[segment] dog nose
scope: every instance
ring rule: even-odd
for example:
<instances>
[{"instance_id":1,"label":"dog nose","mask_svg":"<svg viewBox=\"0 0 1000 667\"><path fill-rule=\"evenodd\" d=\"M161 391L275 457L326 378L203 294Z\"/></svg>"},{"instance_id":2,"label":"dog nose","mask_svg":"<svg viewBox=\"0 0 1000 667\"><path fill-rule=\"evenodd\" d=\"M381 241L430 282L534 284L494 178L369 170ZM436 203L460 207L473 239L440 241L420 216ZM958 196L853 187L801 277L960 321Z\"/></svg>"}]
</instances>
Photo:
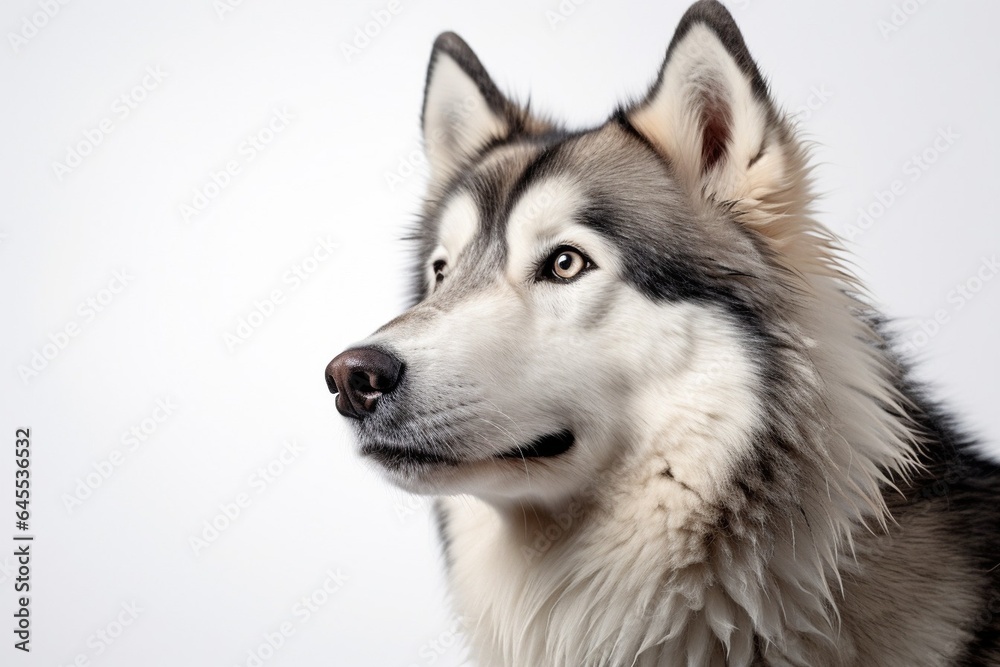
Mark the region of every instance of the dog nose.
<instances>
[{"instance_id":1,"label":"dog nose","mask_svg":"<svg viewBox=\"0 0 1000 667\"><path fill-rule=\"evenodd\" d=\"M374 412L379 398L393 390L397 385L402 367L402 362L394 356L383 350L372 348L354 348L341 353L330 362L326 369L326 381L331 393L337 394L336 407L342 415L359 420Z\"/></svg>"}]
</instances>

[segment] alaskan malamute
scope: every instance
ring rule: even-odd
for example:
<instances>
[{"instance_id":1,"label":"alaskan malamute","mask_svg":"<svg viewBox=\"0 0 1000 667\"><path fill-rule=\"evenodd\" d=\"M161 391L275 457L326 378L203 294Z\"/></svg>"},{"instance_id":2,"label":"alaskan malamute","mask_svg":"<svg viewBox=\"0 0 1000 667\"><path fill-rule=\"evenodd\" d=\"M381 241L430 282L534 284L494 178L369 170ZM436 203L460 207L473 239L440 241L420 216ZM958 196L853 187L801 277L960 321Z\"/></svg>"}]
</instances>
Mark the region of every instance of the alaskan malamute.
<instances>
[{"instance_id":1,"label":"alaskan malamute","mask_svg":"<svg viewBox=\"0 0 1000 667\"><path fill-rule=\"evenodd\" d=\"M430 176L429 193L416 234L415 297L413 307L334 359L325 372L338 409L355 426L361 454L404 490L434 495L452 591L473 655L481 667L676 666L766 665L890 667L1000 665L1000 473L909 378L882 321L845 265L836 239L812 218L808 157L789 119L776 107L732 17L718 1L701 0L681 20L654 85L642 100L622 106L597 128L569 131L503 96L469 47L452 32L440 35L431 54L422 119Z\"/></svg>"}]
</instances>

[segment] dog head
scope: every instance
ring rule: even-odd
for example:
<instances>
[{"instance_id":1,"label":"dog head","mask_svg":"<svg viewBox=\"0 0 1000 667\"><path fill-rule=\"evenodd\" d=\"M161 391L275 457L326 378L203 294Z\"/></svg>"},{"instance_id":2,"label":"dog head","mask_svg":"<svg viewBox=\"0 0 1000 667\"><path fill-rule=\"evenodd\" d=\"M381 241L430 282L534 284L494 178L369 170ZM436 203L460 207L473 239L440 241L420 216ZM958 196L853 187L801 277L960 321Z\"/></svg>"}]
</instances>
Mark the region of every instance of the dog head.
<instances>
[{"instance_id":1,"label":"dog head","mask_svg":"<svg viewBox=\"0 0 1000 667\"><path fill-rule=\"evenodd\" d=\"M766 383L778 337L766 322L775 321L774 305L793 301L781 216L796 216L806 207L804 157L786 122L779 114L732 18L717 1L698 2L681 21L656 81L644 99L618 109L603 125L583 131L567 131L505 98L469 47L456 34L444 33L435 42L428 71L422 122L431 180L417 238L415 305L330 362L326 377L339 411L355 426L361 453L407 490L430 493L472 493L488 499L552 499L576 494L606 473L620 473L635 450L652 447L657 471L700 493L712 493L750 454L766 397L757 388Z\"/></svg>"}]
</instances>

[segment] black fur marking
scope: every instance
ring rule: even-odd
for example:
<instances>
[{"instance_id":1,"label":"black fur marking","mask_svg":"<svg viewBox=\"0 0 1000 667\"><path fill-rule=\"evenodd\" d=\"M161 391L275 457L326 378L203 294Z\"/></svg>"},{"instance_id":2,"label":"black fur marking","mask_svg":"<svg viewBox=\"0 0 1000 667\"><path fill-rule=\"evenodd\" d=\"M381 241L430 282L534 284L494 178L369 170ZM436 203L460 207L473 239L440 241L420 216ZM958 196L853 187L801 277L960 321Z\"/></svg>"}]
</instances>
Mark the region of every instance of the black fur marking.
<instances>
[{"instance_id":1,"label":"black fur marking","mask_svg":"<svg viewBox=\"0 0 1000 667\"><path fill-rule=\"evenodd\" d=\"M482 162L488 155L498 148L518 143L541 146L555 144L580 133L566 130L561 128L551 127L540 133L532 133L525 130L523 120L530 112L526 109L517 115L518 122L506 135L493 137L473 154L469 159L470 166ZM461 177L457 180L461 183Z\"/></svg>"},{"instance_id":2,"label":"black fur marking","mask_svg":"<svg viewBox=\"0 0 1000 667\"><path fill-rule=\"evenodd\" d=\"M546 147L528 164L512 187L506 202L506 206L501 219L506 220L513 208L534 181L545 175L547 168L554 164L563 142L560 142Z\"/></svg>"},{"instance_id":3,"label":"black fur marking","mask_svg":"<svg viewBox=\"0 0 1000 667\"><path fill-rule=\"evenodd\" d=\"M621 247L623 256L634 258L625 268L625 278L644 295L655 300L681 301L686 300L699 303L720 305L736 319L754 339L763 340L768 338L761 318L747 301L738 295L730 284L709 270L716 265L710 258L698 258L686 255L678 246L666 243L661 239L644 238L627 232L631 227L627 213L608 199L593 199L581 213L581 223L608 237Z\"/></svg>"},{"instance_id":4,"label":"black fur marking","mask_svg":"<svg viewBox=\"0 0 1000 667\"><path fill-rule=\"evenodd\" d=\"M753 654L751 667L767 667L764 656L766 648L766 640L754 632L753 639Z\"/></svg>"},{"instance_id":5,"label":"black fur marking","mask_svg":"<svg viewBox=\"0 0 1000 667\"><path fill-rule=\"evenodd\" d=\"M898 389L909 397L914 406L907 415L930 442L921 452L921 462L927 467L907 481L899 478L891 480L906 494L902 502L897 492L888 489L884 495L894 515L899 516L909 512L939 511L947 517L945 524L955 544L963 545L962 551L972 558L975 568L984 579L979 604L966 629L974 637L964 648L956 664L960 667L977 667L992 663L1000 652L1000 502L1000 466L976 451L977 442L958 428L954 418L926 397L926 390L909 379L906 366L900 362L900 374L897 380Z\"/></svg>"},{"instance_id":6,"label":"black fur marking","mask_svg":"<svg viewBox=\"0 0 1000 667\"><path fill-rule=\"evenodd\" d=\"M960 429L954 417L929 397L925 387L911 379L909 364L892 350L893 337L884 318L877 314L868 314L863 318L880 336L878 347L895 364L893 384L907 400L904 413L885 405L881 407L920 434L923 442L918 452L919 460L924 467L909 475L893 474L882 494L892 515L898 519L910 513L933 513L942 516L941 524L950 534L950 540L963 554L972 559L974 569L968 573L980 575L979 603L964 629L973 637L960 651L953 664L957 667L977 667L995 663L1000 655L1000 511L1000 465L978 452L976 440ZM920 601L930 605L934 601Z\"/></svg>"},{"instance_id":7,"label":"black fur marking","mask_svg":"<svg viewBox=\"0 0 1000 667\"><path fill-rule=\"evenodd\" d=\"M975 610L976 615L969 630L973 633L973 638L965 648L956 666L960 667L981 667L985 665L995 664L1000 654L1000 628L997 619L1000 615L1000 590L995 583L983 598L983 604Z\"/></svg>"},{"instance_id":8,"label":"black fur marking","mask_svg":"<svg viewBox=\"0 0 1000 667\"><path fill-rule=\"evenodd\" d=\"M488 231L498 239L504 235L509 217L515 206L526 192L534 181L548 173L548 169L555 163L564 140L544 147L520 174L509 190L502 203L498 202L496 206L483 217L483 221L488 221ZM507 247L502 242L501 247Z\"/></svg>"},{"instance_id":9,"label":"black fur marking","mask_svg":"<svg viewBox=\"0 0 1000 667\"><path fill-rule=\"evenodd\" d=\"M740 465L733 478L733 482L743 495L720 507L719 529L750 523L758 529L765 528L767 523L775 517L791 510L795 501L788 493L797 483L796 447L774 426L768 426L754 437L752 452ZM766 404L773 404L778 398L770 396L763 399ZM765 393L773 393L775 385L768 383L769 388Z\"/></svg>"},{"instance_id":10,"label":"black fur marking","mask_svg":"<svg viewBox=\"0 0 1000 667\"><path fill-rule=\"evenodd\" d=\"M502 220L499 211L503 210L509 197L502 181L489 172L484 173L476 171L466 181L465 186L472 195L477 207L481 226L481 231L490 229L498 226L498 217Z\"/></svg>"}]
</instances>

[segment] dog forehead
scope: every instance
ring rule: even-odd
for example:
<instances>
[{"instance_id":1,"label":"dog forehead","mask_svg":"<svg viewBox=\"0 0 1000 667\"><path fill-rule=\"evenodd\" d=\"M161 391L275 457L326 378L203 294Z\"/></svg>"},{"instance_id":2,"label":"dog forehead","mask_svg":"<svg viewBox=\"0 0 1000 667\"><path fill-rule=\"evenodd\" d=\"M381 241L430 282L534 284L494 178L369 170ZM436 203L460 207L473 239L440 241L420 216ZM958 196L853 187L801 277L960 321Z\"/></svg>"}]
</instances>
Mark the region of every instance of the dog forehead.
<instances>
[{"instance_id":1,"label":"dog forehead","mask_svg":"<svg viewBox=\"0 0 1000 667\"><path fill-rule=\"evenodd\" d=\"M661 210L665 188L663 166L646 148L637 146L613 123L592 130L562 137L553 141L499 146L487 152L454 185L440 204L434 239L442 259L459 260L471 246L501 261L509 259L508 255L535 252L535 244L557 241L560 234L575 222L606 236L647 236L665 234L666 225L643 225L655 210L662 218L675 218ZM631 219L626 211L646 202L646 215ZM619 228L623 223L644 228L627 231Z\"/></svg>"},{"instance_id":2,"label":"dog forehead","mask_svg":"<svg viewBox=\"0 0 1000 667\"><path fill-rule=\"evenodd\" d=\"M450 188L439 209L435 238L438 245L444 246L450 254L457 257L475 236L497 236L497 230L504 225L504 210L518 181L525 169L540 149L534 146L520 145L498 146L487 153L467 169L465 174Z\"/></svg>"},{"instance_id":3,"label":"dog forehead","mask_svg":"<svg viewBox=\"0 0 1000 667\"><path fill-rule=\"evenodd\" d=\"M557 173L539 179L526 187L524 193L513 206L507 220L505 237L508 249L513 254L539 240L554 238L578 219L580 210L586 206L586 197L584 187L570 173Z\"/></svg>"}]
</instances>

